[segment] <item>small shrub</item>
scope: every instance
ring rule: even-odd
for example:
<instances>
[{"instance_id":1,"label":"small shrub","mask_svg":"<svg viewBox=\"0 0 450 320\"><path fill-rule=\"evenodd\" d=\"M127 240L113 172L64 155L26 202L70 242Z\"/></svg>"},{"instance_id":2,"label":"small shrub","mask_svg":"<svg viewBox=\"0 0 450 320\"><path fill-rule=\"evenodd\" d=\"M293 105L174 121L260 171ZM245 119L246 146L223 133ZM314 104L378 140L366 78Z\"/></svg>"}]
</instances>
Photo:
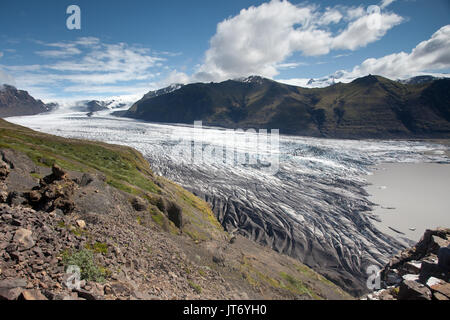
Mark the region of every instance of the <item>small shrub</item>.
<instances>
[{"instance_id":1,"label":"small shrub","mask_svg":"<svg viewBox=\"0 0 450 320\"><path fill-rule=\"evenodd\" d=\"M103 269L99 267L95 264L93 252L87 249L83 249L73 253L66 251L62 253L63 262L65 266L74 265L78 266L81 271L81 279L91 281L100 282L104 282L106 273Z\"/></svg>"}]
</instances>

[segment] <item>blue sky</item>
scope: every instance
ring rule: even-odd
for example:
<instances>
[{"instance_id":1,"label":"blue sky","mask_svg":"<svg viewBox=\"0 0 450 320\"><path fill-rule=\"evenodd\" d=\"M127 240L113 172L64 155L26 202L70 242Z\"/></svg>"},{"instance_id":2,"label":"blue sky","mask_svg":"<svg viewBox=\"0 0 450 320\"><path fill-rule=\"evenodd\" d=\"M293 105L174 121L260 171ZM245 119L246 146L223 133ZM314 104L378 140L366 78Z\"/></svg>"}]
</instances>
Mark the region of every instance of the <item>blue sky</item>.
<instances>
[{"instance_id":1,"label":"blue sky","mask_svg":"<svg viewBox=\"0 0 450 320\"><path fill-rule=\"evenodd\" d=\"M44 1L0 1L0 81L12 84L44 100L98 98L121 95L141 95L147 91L165 86L173 82L217 81L257 74L292 84L305 85L308 79L326 77L332 75L344 82L369 73L379 74L392 78L401 78L428 73L439 75L448 74L450 66L450 1L446 0L314 1L250 1L246 0L150 1L139 0L117 1ZM66 26L66 8L74 3L81 8L81 30L68 30Z\"/></svg>"}]
</instances>

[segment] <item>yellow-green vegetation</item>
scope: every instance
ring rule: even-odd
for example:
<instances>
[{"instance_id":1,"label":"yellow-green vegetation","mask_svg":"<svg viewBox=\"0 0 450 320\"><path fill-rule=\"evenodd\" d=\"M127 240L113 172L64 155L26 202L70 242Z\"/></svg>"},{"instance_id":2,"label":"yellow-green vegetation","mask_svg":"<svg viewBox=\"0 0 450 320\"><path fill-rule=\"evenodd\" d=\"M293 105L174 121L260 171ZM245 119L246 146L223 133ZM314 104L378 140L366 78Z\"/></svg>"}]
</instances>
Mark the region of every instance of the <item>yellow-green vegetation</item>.
<instances>
[{"instance_id":1,"label":"yellow-green vegetation","mask_svg":"<svg viewBox=\"0 0 450 320\"><path fill-rule=\"evenodd\" d=\"M321 275L317 273L308 267L304 265L295 265L296 270L303 274L310 279L317 280L318 280L324 284L331 288L336 292L344 296L348 296L348 294L346 293L332 282Z\"/></svg>"},{"instance_id":2,"label":"yellow-green vegetation","mask_svg":"<svg viewBox=\"0 0 450 320\"><path fill-rule=\"evenodd\" d=\"M100 253L105 255L108 254L108 245L105 243L100 242L96 242L91 245L92 244L86 244L86 249L90 250L96 253Z\"/></svg>"},{"instance_id":3,"label":"yellow-green vegetation","mask_svg":"<svg viewBox=\"0 0 450 320\"><path fill-rule=\"evenodd\" d=\"M243 255L240 264L240 271L244 279L252 286L256 288L262 288L265 286L285 290L294 295L307 296L310 298L318 300L323 298L317 294L317 289L312 288L308 283L303 282L300 278L313 281L318 280L326 285L326 286L336 290L341 296L350 296L336 287L335 285L306 266L298 265L290 265L295 269L291 272L281 271L277 273L269 270L263 266L261 268L251 263L251 258Z\"/></svg>"},{"instance_id":4,"label":"yellow-green vegetation","mask_svg":"<svg viewBox=\"0 0 450 320\"><path fill-rule=\"evenodd\" d=\"M175 192L174 197L183 210L183 215L184 223L183 232L192 238L196 242L212 239L222 238L226 236L226 234L223 230L223 228L215 216L210 207L206 202L200 199L180 186L169 181L165 180L166 184L174 188Z\"/></svg>"},{"instance_id":5,"label":"yellow-green vegetation","mask_svg":"<svg viewBox=\"0 0 450 320\"><path fill-rule=\"evenodd\" d=\"M106 178L106 182L111 186L132 195L138 195L150 202L163 193L172 201L176 202L182 208L185 225L182 230L195 241L199 241L221 237L225 235L222 227L211 210L208 204L184 189L180 186L161 177L157 178L153 174L148 163L139 152L129 147L108 144L100 142L75 139L68 139L34 131L24 127L12 124L0 119L0 148L8 148L26 153L38 166L51 166L56 163L65 170L103 174ZM150 205L150 218L164 230L173 234L180 233L174 224L168 221L164 214ZM136 217L137 223L142 224L146 221L144 216ZM76 234L80 234L81 230L72 230Z\"/></svg>"},{"instance_id":6,"label":"yellow-green vegetation","mask_svg":"<svg viewBox=\"0 0 450 320\"><path fill-rule=\"evenodd\" d=\"M284 272L280 272L280 276L287 282L281 282L281 286L286 288L294 294L307 295L312 298L316 299L320 299L320 297L316 294L305 284L300 280Z\"/></svg>"},{"instance_id":7,"label":"yellow-green vegetation","mask_svg":"<svg viewBox=\"0 0 450 320\"><path fill-rule=\"evenodd\" d=\"M63 262L66 267L73 265L80 267L81 279L98 282L104 282L106 277L109 273L107 269L103 267L97 265L94 260L94 256L92 251L87 249L81 249L83 250L73 252L66 250L62 252L62 258Z\"/></svg>"},{"instance_id":8,"label":"yellow-green vegetation","mask_svg":"<svg viewBox=\"0 0 450 320\"><path fill-rule=\"evenodd\" d=\"M41 179L43 176L41 174L33 172L32 174L31 172L31 176L36 179Z\"/></svg>"},{"instance_id":9,"label":"yellow-green vegetation","mask_svg":"<svg viewBox=\"0 0 450 320\"><path fill-rule=\"evenodd\" d=\"M188 280L188 283L191 288L198 294L200 294L202 292L202 288L197 284L190 280Z\"/></svg>"},{"instance_id":10,"label":"yellow-green vegetation","mask_svg":"<svg viewBox=\"0 0 450 320\"><path fill-rule=\"evenodd\" d=\"M55 163L67 170L74 170L84 172L99 172L105 175L107 183L116 188L132 194L143 194L147 192L160 193L160 188L154 183L154 179L148 163L139 152L129 147L105 144L106 143L64 138L37 132L21 126L14 125L0 119L0 147L14 149L25 153L39 166L50 166Z\"/></svg>"}]
</instances>

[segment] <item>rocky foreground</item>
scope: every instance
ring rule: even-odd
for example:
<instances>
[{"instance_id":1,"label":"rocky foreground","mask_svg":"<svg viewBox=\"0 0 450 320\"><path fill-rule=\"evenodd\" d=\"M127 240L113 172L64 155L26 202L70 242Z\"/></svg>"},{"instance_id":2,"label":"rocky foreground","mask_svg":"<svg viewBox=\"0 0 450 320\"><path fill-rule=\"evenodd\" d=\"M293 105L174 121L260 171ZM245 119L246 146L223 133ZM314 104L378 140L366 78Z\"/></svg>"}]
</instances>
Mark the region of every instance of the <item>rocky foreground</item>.
<instances>
[{"instance_id":1,"label":"rocky foreground","mask_svg":"<svg viewBox=\"0 0 450 320\"><path fill-rule=\"evenodd\" d=\"M382 289L376 291L365 296L364 299L375 300L450 300L450 229L438 229L436 230L427 230L421 240L413 247L403 251L393 257L381 272L381 279Z\"/></svg>"},{"instance_id":2,"label":"rocky foreground","mask_svg":"<svg viewBox=\"0 0 450 320\"><path fill-rule=\"evenodd\" d=\"M141 156L134 149L91 142L54 137L0 121L0 299L15 300L80 300L155 299L349 299L353 298L331 282L297 261L261 246L243 237L225 232L218 222L207 204L177 185L163 178L154 176ZM75 265L80 271L78 282L72 271Z\"/></svg>"}]
</instances>

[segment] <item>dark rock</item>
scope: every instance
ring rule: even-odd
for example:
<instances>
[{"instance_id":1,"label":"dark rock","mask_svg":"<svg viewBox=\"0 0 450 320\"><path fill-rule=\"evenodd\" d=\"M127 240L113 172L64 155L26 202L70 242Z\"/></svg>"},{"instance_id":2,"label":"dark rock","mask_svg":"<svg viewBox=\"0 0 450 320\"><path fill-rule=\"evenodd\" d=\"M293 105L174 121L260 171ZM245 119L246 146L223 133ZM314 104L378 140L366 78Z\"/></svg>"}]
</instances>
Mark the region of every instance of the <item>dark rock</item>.
<instances>
[{"instance_id":1,"label":"dark rock","mask_svg":"<svg viewBox=\"0 0 450 320\"><path fill-rule=\"evenodd\" d=\"M77 292L78 296L79 297L88 300L98 300L101 299L92 293L86 290L80 289L76 289L73 291Z\"/></svg>"},{"instance_id":2,"label":"dark rock","mask_svg":"<svg viewBox=\"0 0 450 320\"><path fill-rule=\"evenodd\" d=\"M115 295L128 295L130 294L130 290L126 284L119 282L115 282L110 285L111 292ZM105 294L107 290L105 287Z\"/></svg>"},{"instance_id":3,"label":"dark rock","mask_svg":"<svg viewBox=\"0 0 450 320\"><path fill-rule=\"evenodd\" d=\"M16 287L25 288L27 285L27 279L17 278L16 279L12 279L0 280L0 288L7 289L18 288Z\"/></svg>"},{"instance_id":4,"label":"dark rock","mask_svg":"<svg viewBox=\"0 0 450 320\"><path fill-rule=\"evenodd\" d=\"M431 296L432 296L430 289L428 288L424 285L415 281L404 280L400 285L398 297L398 300L431 300Z\"/></svg>"},{"instance_id":5,"label":"dark rock","mask_svg":"<svg viewBox=\"0 0 450 320\"><path fill-rule=\"evenodd\" d=\"M94 179L95 178L91 177L93 176L87 173L84 173L79 184L80 186L84 187L90 184Z\"/></svg>"},{"instance_id":6,"label":"dark rock","mask_svg":"<svg viewBox=\"0 0 450 320\"><path fill-rule=\"evenodd\" d=\"M177 228L182 228L183 224L183 216L181 207L177 204L173 202L170 202L169 205L167 212L169 220L173 222Z\"/></svg>"},{"instance_id":7,"label":"dark rock","mask_svg":"<svg viewBox=\"0 0 450 320\"><path fill-rule=\"evenodd\" d=\"M133 207L136 211L146 211L148 207L148 205L146 201L139 197L134 197L131 202L131 203Z\"/></svg>"},{"instance_id":8,"label":"dark rock","mask_svg":"<svg viewBox=\"0 0 450 320\"><path fill-rule=\"evenodd\" d=\"M167 213L167 209L168 205L166 199L162 197L161 197L157 199L156 205L159 210L164 213Z\"/></svg>"},{"instance_id":9,"label":"dark rock","mask_svg":"<svg viewBox=\"0 0 450 320\"><path fill-rule=\"evenodd\" d=\"M17 300L19 296L20 296L24 289L19 287L15 288L10 288L12 289L4 288L0 288L0 300Z\"/></svg>"},{"instance_id":10,"label":"dark rock","mask_svg":"<svg viewBox=\"0 0 450 320\"><path fill-rule=\"evenodd\" d=\"M62 210L65 214L69 213L73 211L75 207L75 205L74 201L70 199L66 199L61 197L62 198L58 198L53 201L53 205L54 209L58 209Z\"/></svg>"},{"instance_id":11,"label":"dark rock","mask_svg":"<svg viewBox=\"0 0 450 320\"><path fill-rule=\"evenodd\" d=\"M213 255L213 259L212 257L213 262L220 265L224 265L225 259L224 255L220 253L215 253L217 254Z\"/></svg>"},{"instance_id":12,"label":"dark rock","mask_svg":"<svg viewBox=\"0 0 450 320\"><path fill-rule=\"evenodd\" d=\"M450 272L450 248L448 247L441 247L438 252L438 263L439 267L446 271L446 272Z\"/></svg>"},{"instance_id":13,"label":"dark rock","mask_svg":"<svg viewBox=\"0 0 450 320\"><path fill-rule=\"evenodd\" d=\"M2 160L0 158L0 180L5 180L8 175L10 171L9 165Z\"/></svg>"},{"instance_id":14,"label":"dark rock","mask_svg":"<svg viewBox=\"0 0 450 320\"><path fill-rule=\"evenodd\" d=\"M33 203L38 203L40 201L42 196L41 195L37 190L35 190L28 192L26 195L30 202Z\"/></svg>"},{"instance_id":15,"label":"dark rock","mask_svg":"<svg viewBox=\"0 0 450 320\"><path fill-rule=\"evenodd\" d=\"M52 167L52 173L55 179L58 180L64 180L62 179L66 178L67 174L62 168L55 164Z\"/></svg>"},{"instance_id":16,"label":"dark rock","mask_svg":"<svg viewBox=\"0 0 450 320\"><path fill-rule=\"evenodd\" d=\"M7 203L12 206L16 206L20 205L25 204L27 203L27 199L20 193L16 191L11 191L8 196Z\"/></svg>"},{"instance_id":17,"label":"dark rock","mask_svg":"<svg viewBox=\"0 0 450 320\"><path fill-rule=\"evenodd\" d=\"M430 277L434 277L448 281L449 275L449 274L436 263L431 262L427 261L423 261L422 264L419 276L419 281L422 283L426 283Z\"/></svg>"}]
</instances>

